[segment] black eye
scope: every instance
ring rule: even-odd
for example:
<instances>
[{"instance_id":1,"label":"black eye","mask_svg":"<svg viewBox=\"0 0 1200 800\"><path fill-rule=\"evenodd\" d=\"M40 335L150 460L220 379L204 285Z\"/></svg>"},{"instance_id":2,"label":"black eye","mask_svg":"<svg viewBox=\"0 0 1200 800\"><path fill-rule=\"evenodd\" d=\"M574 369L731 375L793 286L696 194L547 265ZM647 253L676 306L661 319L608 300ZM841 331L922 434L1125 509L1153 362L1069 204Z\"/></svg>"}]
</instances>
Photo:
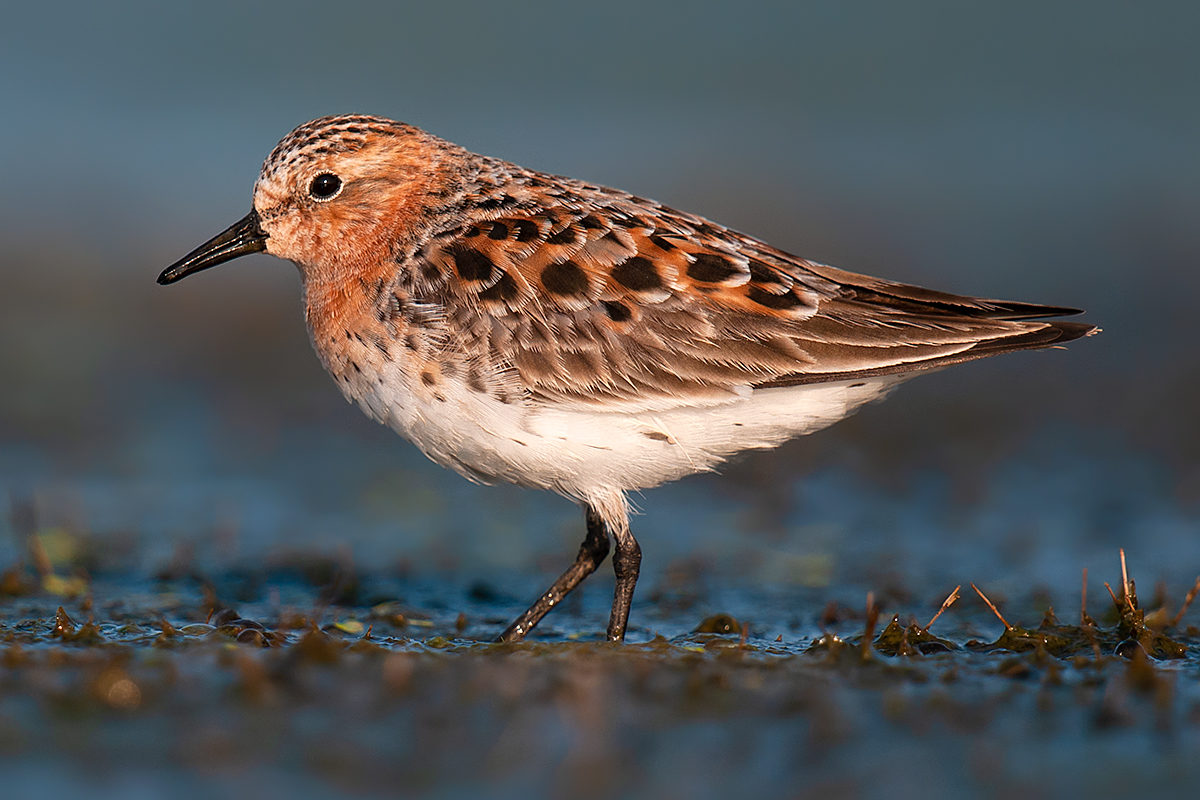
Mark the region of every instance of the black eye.
<instances>
[{"instance_id":1,"label":"black eye","mask_svg":"<svg viewBox=\"0 0 1200 800\"><path fill-rule=\"evenodd\" d=\"M322 173L313 178L309 188L309 193L312 198L318 200L327 200L331 199L339 193L343 185L341 179L332 173Z\"/></svg>"}]
</instances>

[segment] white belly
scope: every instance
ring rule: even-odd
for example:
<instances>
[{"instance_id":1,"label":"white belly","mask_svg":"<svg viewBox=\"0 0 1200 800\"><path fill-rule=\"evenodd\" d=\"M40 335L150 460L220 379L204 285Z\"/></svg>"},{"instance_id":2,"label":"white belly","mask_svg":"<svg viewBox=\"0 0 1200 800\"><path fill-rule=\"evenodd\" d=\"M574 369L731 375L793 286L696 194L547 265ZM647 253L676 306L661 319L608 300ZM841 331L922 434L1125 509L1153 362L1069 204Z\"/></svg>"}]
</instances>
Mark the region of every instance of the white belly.
<instances>
[{"instance_id":1,"label":"white belly","mask_svg":"<svg viewBox=\"0 0 1200 800\"><path fill-rule=\"evenodd\" d=\"M435 388L417 384L397 370L388 379L344 387L348 396L358 401L366 413L412 441L432 460L481 482L503 481L529 487L548 489L575 498L591 497L598 491L644 489L700 471L708 471L739 451L773 447L795 436L811 433L840 420L868 401L879 398L906 377L893 375L792 387L755 390L702 405L680 405L650 410L634 407L606 410L578 405L555 405L516 401L505 404L456 380L442 380Z\"/></svg>"}]
</instances>

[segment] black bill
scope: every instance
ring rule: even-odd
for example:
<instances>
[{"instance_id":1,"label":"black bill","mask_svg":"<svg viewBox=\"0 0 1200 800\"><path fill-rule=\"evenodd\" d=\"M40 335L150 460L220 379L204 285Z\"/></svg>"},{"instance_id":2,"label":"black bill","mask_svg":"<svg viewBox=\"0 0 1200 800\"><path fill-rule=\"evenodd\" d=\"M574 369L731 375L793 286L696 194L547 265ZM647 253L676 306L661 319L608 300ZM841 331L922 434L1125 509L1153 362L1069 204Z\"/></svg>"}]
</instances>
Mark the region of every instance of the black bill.
<instances>
[{"instance_id":1,"label":"black bill","mask_svg":"<svg viewBox=\"0 0 1200 800\"><path fill-rule=\"evenodd\" d=\"M241 256L265 251L268 235L261 229L259 215L254 210L222 232L200 246L166 269L159 275L157 282L164 285L172 283L192 274L226 262Z\"/></svg>"}]
</instances>

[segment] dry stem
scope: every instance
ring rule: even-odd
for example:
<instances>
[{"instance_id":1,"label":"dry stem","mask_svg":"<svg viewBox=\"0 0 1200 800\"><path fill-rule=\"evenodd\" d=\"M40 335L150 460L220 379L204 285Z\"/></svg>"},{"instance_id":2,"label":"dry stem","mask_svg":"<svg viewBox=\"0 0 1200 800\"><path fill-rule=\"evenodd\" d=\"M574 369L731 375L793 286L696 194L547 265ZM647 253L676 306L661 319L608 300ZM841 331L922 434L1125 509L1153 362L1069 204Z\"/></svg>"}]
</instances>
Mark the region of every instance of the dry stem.
<instances>
[{"instance_id":1,"label":"dry stem","mask_svg":"<svg viewBox=\"0 0 1200 800\"><path fill-rule=\"evenodd\" d=\"M959 599L959 594L961 587L961 583L946 598L940 608L931 619L927 625L923 628L923 632L928 632L931 627L940 616L944 612Z\"/></svg>"},{"instance_id":2,"label":"dry stem","mask_svg":"<svg viewBox=\"0 0 1200 800\"><path fill-rule=\"evenodd\" d=\"M1013 626L1009 624L1005 618L1000 613L997 608L992 602L975 584L971 583L971 586L988 606L1001 622L1005 626L1006 630L1013 630Z\"/></svg>"},{"instance_id":3,"label":"dry stem","mask_svg":"<svg viewBox=\"0 0 1200 800\"><path fill-rule=\"evenodd\" d=\"M1200 576L1198 576L1193 586L1186 596L1183 605L1175 616L1171 621L1170 626L1173 627L1177 626L1195 598L1200 592Z\"/></svg>"}]
</instances>

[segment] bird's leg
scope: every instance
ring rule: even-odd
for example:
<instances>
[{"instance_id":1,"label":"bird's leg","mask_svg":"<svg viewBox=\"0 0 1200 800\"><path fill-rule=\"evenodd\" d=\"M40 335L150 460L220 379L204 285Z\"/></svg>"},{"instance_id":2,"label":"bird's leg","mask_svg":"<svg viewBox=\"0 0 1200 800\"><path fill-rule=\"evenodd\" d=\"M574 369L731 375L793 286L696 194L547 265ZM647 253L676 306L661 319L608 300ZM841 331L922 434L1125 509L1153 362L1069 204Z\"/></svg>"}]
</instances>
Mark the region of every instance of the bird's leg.
<instances>
[{"instance_id":1,"label":"bird's leg","mask_svg":"<svg viewBox=\"0 0 1200 800\"><path fill-rule=\"evenodd\" d=\"M626 526L613 533L617 548L612 558L616 581L614 596L607 636L610 641L623 641L625 634L632 598L639 574L641 558L641 552L639 544Z\"/></svg>"},{"instance_id":2,"label":"bird's leg","mask_svg":"<svg viewBox=\"0 0 1200 800\"><path fill-rule=\"evenodd\" d=\"M585 505L587 528L587 534L579 549L575 562L552 584L550 588L501 634L497 641L520 641L556 605L581 582L597 568L609 552L608 526L591 504ZM633 574L636 581L636 566ZM625 624L622 617L622 631ZM626 615L629 609L626 603Z\"/></svg>"}]
</instances>

